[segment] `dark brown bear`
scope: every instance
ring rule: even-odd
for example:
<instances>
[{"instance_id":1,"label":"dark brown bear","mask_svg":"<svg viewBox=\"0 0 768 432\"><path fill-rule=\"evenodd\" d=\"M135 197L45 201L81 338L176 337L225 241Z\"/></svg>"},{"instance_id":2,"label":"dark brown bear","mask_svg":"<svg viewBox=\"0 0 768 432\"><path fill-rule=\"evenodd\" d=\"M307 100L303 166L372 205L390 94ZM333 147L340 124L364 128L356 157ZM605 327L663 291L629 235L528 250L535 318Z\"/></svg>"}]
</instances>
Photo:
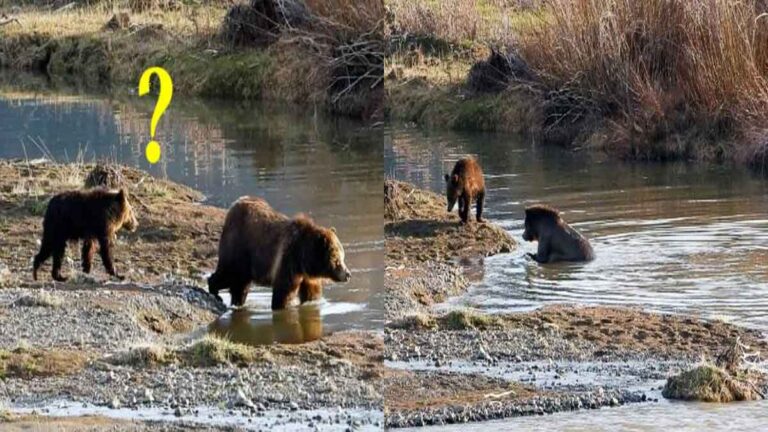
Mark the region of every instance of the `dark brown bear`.
<instances>
[{"instance_id":1,"label":"dark brown bear","mask_svg":"<svg viewBox=\"0 0 768 432\"><path fill-rule=\"evenodd\" d=\"M525 213L525 230L523 234L523 239L530 242L538 241L538 253L528 255L539 263L551 263L561 261L589 261L595 258L593 250L587 239L565 222L556 209L542 205L537 205L526 208Z\"/></svg>"},{"instance_id":2,"label":"dark brown bear","mask_svg":"<svg viewBox=\"0 0 768 432\"><path fill-rule=\"evenodd\" d=\"M44 261L53 256L52 278L61 282L68 279L61 274L62 262L65 254L67 242L71 240L83 240L82 251L82 267L85 274L91 271L95 243L98 242L102 261L108 273L116 278L120 278L115 271L112 259L111 244L117 231L123 228L133 232L138 225L128 198L128 193L123 189L116 191L99 188L90 190L65 192L52 197L48 204L43 221L43 236L39 253L34 257L33 278L37 281L37 271Z\"/></svg>"},{"instance_id":3,"label":"dark brown bear","mask_svg":"<svg viewBox=\"0 0 768 432\"><path fill-rule=\"evenodd\" d=\"M451 175L445 174L446 188L446 192L448 204L448 211L451 212L457 200L459 204L459 213L462 223L467 223L469 218L469 213L473 200L476 200L477 205L476 216L478 222L482 222L482 216L485 192L484 180L481 168L475 159L467 157L459 160L454 167Z\"/></svg>"},{"instance_id":4,"label":"dark brown bear","mask_svg":"<svg viewBox=\"0 0 768 432\"><path fill-rule=\"evenodd\" d=\"M303 215L291 219L275 211L264 200L253 197L240 197L227 213L219 246L217 269L208 280L209 291L218 297L219 290L230 289L232 306L244 305L251 283L272 287L272 310L284 309L298 292L301 303L318 299L322 296L321 279L330 279L337 282L347 282L351 275L344 262L344 250L333 229L325 229Z\"/></svg>"}]
</instances>

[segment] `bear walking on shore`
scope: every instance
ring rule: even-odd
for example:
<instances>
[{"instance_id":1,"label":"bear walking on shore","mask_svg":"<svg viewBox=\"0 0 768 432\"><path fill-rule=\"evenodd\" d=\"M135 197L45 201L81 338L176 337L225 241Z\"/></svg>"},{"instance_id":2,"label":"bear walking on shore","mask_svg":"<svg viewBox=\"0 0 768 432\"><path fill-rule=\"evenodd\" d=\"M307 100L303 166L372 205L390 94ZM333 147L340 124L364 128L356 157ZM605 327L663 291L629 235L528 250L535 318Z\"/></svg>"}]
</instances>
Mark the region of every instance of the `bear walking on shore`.
<instances>
[{"instance_id":1,"label":"bear walking on shore","mask_svg":"<svg viewBox=\"0 0 768 432\"><path fill-rule=\"evenodd\" d=\"M594 259L594 252L588 240L564 221L556 209L542 205L534 205L525 209L525 228L522 239L529 242L538 241L538 250L536 254L528 254L531 258L540 263L550 263L562 261L576 262L581 261L590 261Z\"/></svg>"},{"instance_id":2,"label":"bear walking on shore","mask_svg":"<svg viewBox=\"0 0 768 432\"><path fill-rule=\"evenodd\" d=\"M477 204L476 215L477 222L482 222L482 216L485 193L485 188L483 174L481 167L475 159L470 157L466 157L457 161L450 175L445 174L446 188L446 192L448 204L448 211L451 212L457 200L459 204L459 213L462 223L468 223L470 208L475 199Z\"/></svg>"},{"instance_id":3,"label":"bear walking on shore","mask_svg":"<svg viewBox=\"0 0 768 432\"><path fill-rule=\"evenodd\" d=\"M68 279L60 273L68 241L73 240L82 240L82 268L85 273L89 273L92 266L95 243L99 244L101 259L108 273L120 279L114 268L111 249L113 239L117 231L123 228L133 232L138 225L128 198L128 192L123 189L117 191L99 188L89 190L64 192L52 197L47 206L43 223L43 235L39 253L34 257L33 270L33 279L37 281L37 270L49 257L53 256L52 276L55 281L64 281Z\"/></svg>"},{"instance_id":4,"label":"bear walking on shore","mask_svg":"<svg viewBox=\"0 0 768 432\"><path fill-rule=\"evenodd\" d=\"M329 229L319 226L306 216L300 215L291 219L271 208L266 201L253 197L240 197L228 211L219 245L217 270L208 278L209 292L218 297L219 290L229 289L233 306L244 305L251 283L272 287L272 310L284 309L295 296L297 292L301 303L318 299L322 296L322 279L330 279L337 282L347 282L351 275L344 261L344 250L333 228Z\"/></svg>"}]
</instances>

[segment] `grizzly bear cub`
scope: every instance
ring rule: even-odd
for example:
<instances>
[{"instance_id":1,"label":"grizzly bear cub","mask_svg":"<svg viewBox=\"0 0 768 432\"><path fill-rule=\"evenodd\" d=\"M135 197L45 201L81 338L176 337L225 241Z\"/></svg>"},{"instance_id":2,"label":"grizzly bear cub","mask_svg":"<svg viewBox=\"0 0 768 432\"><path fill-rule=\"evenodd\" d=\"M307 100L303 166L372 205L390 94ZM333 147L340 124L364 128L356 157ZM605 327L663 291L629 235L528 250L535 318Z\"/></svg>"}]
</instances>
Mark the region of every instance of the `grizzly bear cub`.
<instances>
[{"instance_id":1,"label":"grizzly bear cub","mask_svg":"<svg viewBox=\"0 0 768 432\"><path fill-rule=\"evenodd\" d=\"M33 279L37 281L37 270L49 257L53 256L52 276L55 281L67 281L61 273L62 264L68 240L82 240L82 269L87 274L91 271L95 243L98 242L102 261L109 274L120 279L114 268L111 251L112 241L117 231L123 228L134 232L138 225L128 198L128 192L123 189L116 191L99 188L89 190L64 192L52 197L48 203L43 222L43 235L39 253L34 257L33 270Z\"/></svg>"},{"instance_id":2,"label":"grizzly bear cub","mask_svg":"<svg viewBox=\"0 0 768 432\"><path fill-rule=\"evenodd\" d=\"M542 205L536 205L525 209L525 230L523 234L523 239L530 242L538 240L538 250L536 254L528 254L531 258L540 263L551 263L561 261L589 261L594 259L593 249L586 238L566 223L556 209Z\"/></svg>"},{"instance_id":3,"label":"grizzly bear cub","mask_svg":"<svg viewBox=\"0 0 768 432\"><path fill-rule=\"evenodd\" d=\"M468 223L470 208L474 199L477 203L476 216L477 222L482 222L482 216L485 192L485 188L483 174L481 167L475 159L470 157L465 157L456 162L451 175L445 174L446 188L446 192L448 204L448 210L450 213L458 199L459 206L459 213L462 223Z\"/></svg>"},{"instance_id":4,"label":"grizzly bear cub","mask_svg":"<svg viewBox=\"0 0 768 432\"><path fill-rule=\"evenodd\" d=\"M272 209L266 201L258 198L245 196L237 200L227 213L219 245L217 270L208 278L209 292L221 299L218 294L221 289L230 289L232 306L244 305L251 283L272 287L272 310L284 309L298 292L301 303L318 299L322 296L321 279L330 279L337 282L347 282L351 275L344 262L345 257L344 250L334 230L321 227L302 214L292 219Z\"/></svg>"}]
</instances>

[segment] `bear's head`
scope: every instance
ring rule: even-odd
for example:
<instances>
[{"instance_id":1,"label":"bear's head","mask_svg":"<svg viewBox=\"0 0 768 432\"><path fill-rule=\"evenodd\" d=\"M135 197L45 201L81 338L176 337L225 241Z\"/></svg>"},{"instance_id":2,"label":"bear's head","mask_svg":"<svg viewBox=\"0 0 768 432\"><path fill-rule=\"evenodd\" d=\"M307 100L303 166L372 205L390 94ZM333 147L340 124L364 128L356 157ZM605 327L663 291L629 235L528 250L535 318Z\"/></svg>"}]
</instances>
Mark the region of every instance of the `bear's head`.
<instances>
[{"instance_id":1,"label":"bear's head","mask_svg":"<svg viewBox=\"0 0 768 432\"><path fill-rule=\"evenodd\" d=\"M455 204L462 192L462 187L458 174L448 175L450 174L445 174L446 190L446 196L448 204L447 212L451 212Z\"/></svg>"},{"instance_id":2,"label":"bear's head","mask_svg":"<svg viewBox=\"0 0 768 432\"><path fill-rule=\"evenodd\" d=\"M308 218L301 216L293 220L299 234L295 240L301 254L302 266L305 273L311 276L327 278L337 282L346 282L350 280L351 274L345 263L345 254L344 249L337 236L334 228L325 228L315 224Z\"/></svg>"},{"instance_id":3,"label":"bear's head","mask_svg":"<svg viewBox=\"0 0 768 432\"><path fill-rule=\"evenodd\" d=\"M523 235L523 239L529 242L538 241L543 231L560 223L560 213L556 209L543 205L534 205L525 209L525 229Z\"/></svg>"},{"instance_id":4,"label":"bear's head","mask_svg":"<svg viewBox=\"0 0 768 432\"><path fill-rule=\"evenodd\" d=\"M128 190L121 188L118 192L116 198L118 203L118 207L116 229L123 228L133 233L138 227L138 223L128 197Z\"/></svg>"}]
</instances>

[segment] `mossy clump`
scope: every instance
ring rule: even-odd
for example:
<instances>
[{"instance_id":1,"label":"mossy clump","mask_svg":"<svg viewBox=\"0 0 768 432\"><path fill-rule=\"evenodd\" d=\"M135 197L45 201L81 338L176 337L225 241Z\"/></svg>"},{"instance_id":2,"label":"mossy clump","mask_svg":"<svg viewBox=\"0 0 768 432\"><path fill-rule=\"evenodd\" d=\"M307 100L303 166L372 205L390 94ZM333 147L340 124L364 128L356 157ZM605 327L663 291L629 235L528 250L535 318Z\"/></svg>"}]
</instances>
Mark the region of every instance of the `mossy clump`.
<instances>
[{"instance_id":1,"label":"mossy clump","mask_svg":"<svg viewBox=\"0 0 768 432\"><path fill-rule=\"evenodd\" d=\"M501 327L503 324L500 318L490 315L477 313L466 310L457 310L449 313L439 319L440 327L447 330L461 330L476 329L483 330L493 328Z\"/></svg>"},{"instance_id":2,"label":"mossy clump","mask_svg":"<svg viewBox=\"0 0 768 432\"><path fill-rule=\"evenodd\" d=\"M16 378L29 379L37 377L45 377L69 375L75 373L83 368L88 360L88 355L80 351L62 350L51 349L47 350L20 347L10 351L0 350L0 378Z\"/></svg>"},{"instance_id":3,"label":"mossy clump","mask_svg":"<svg viewBox=\"0 0 768 432\"><path fill-rule=\"evenodd\" d=\"M414 330L421 329L433 329L437 327L437 322L433 316L426 314L412 314L389 324L388 327L394 329Z\"/></svg>"},{"instance_id":4,"label":"mossy clump","mask_svg":"<svg viewBox=\"0 0 768 432\"><path fill-rule=\"evenodd\" d=\"M13 302L12 307L40 307L57 308L63 305L62 299L44 291L36 293L22 296Z\"/></svg>"},{"instance_id":5,"label":"mossy clump","mask_svg":"<svg viewBox=\"0 0 768 432\"><path fill-rule=\"evenodd\" d=\"M668 379L662 393L665 398L691 401L714 402L726 402L759 400L764 397L758 389L757 378L754 371L743 371L732 375L722 368L709 364L704 364Z\"/></svg>"},{"instance_id":6,"label":"mossy clump","mask_svg":"<svg viewBox=\"0 0 768 432\"><path fill-rule=\"evenodd\" d=\"M207 336L187 347L180 353L186 363L191 366L198 366L202 367L223 364L235 364L242 365L252 363L263 358L255 348L211 335Z\"/></svg>"},{"instance_id":7,"label":"mossy clump","mask_svg":"<svg viewBox=\"0 0 768 432\"><path fill-rule=\"evenodd\" d=\"M178 360L174 351L169 349L162 345L158 344L145 344L132 347L126 351L118 354L112 360L113 364L136 366L147 367L164 365L173 363Z\"/></svg>"}]
</instances>

